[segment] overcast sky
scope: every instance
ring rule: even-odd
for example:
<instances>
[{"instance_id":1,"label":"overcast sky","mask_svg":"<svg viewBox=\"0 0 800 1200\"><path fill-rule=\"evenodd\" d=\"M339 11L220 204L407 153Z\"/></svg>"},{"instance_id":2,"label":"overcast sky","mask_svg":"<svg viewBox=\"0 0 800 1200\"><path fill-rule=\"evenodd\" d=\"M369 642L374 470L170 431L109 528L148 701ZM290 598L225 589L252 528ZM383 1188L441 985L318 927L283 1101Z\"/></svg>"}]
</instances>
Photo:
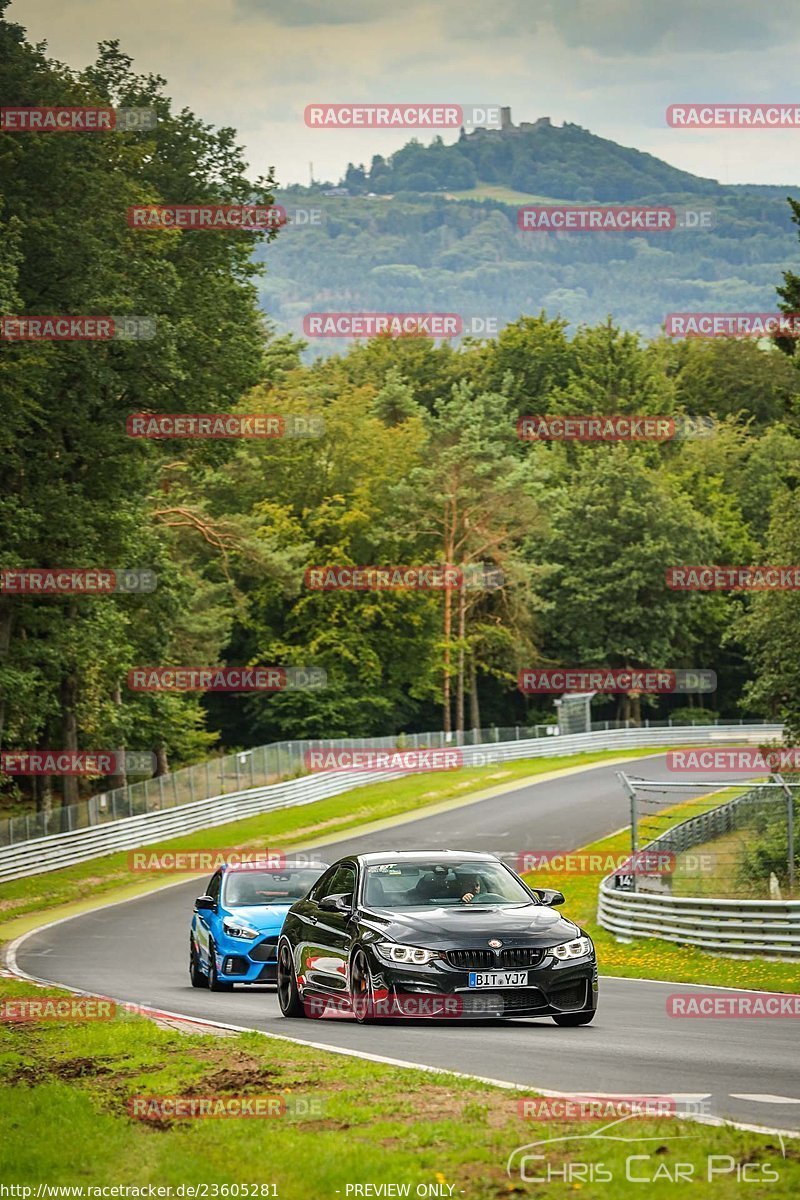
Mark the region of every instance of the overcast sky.
<instances>
[{"instance_id":1,"label":"overcast sky","mask_svg":"<svg viewBox=\"0 0 800 1200\"><path fill-rule=\"evenodd\" d=\"M177 106L188 106L209 123L236 127L256 175L272 164L281 183L307 182L312 160L315 178L339 178L349 160L368 163L373 153L389 154L414 135L411 131L311 130L303 124L304 107L311 102L386 101L436 101L511 105L515 122L548 115L558 124L567 119L615 141L650 152L679 167L726 182L795 183L800 179L800 129L687 131L666 127L665 107L679 101L799 102L800 0L770 0L761 7L748 0L430 0L88 0L15 0L6 15L26 27L32 41L48 41L50 55L76 68L91 62L98 41L117 37L140 71L165 75ZM444 131L446 142L458 135Z\"/></svg>"}]
</instances>

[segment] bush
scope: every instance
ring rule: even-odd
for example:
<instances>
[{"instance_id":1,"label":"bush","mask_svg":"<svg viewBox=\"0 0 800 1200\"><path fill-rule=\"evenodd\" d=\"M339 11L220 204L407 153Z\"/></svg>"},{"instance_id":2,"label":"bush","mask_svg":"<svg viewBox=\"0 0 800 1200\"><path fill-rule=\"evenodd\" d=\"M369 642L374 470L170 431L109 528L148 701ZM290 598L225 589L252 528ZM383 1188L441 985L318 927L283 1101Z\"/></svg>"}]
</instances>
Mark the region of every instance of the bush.
<instances>
[{"instance_id":1,"label":"bush","mask_svg":"<svg viewBox=\"0 0 800 1200\"><path fill-rule=\"evenodd\" d=\"M674 723L688 725L713 725L719 716L719 712L699 707L686 707L673 709L668 715Z\"/></svg>"}]
</instances>

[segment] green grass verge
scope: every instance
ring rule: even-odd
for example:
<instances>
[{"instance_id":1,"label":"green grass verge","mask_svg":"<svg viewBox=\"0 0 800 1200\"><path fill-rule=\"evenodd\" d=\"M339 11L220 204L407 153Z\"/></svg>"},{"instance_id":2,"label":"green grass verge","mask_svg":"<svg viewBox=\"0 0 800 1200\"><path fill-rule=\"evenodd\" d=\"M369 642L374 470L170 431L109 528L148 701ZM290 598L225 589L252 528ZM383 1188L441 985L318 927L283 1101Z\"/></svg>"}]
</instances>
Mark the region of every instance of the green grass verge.
<instances>
[{"instance_id":1,"label":"green grass verge","mask_svg":"<svg viewBox=\"0 0 800 1200\"><path fill-rule=\"evenodd\" d=\"M419 1185L439 1185L434 1195L490 1200L509 1195L559 1195L579 1189L582 1196L617 1200L631 1194L625 1159L636 1154L635 1175L660 1178L641 1194L672 1199L697 1192L724 1200L742 1196L735 1169L777 1172L778 1182L752 1188L752 1195L791 1196L800 1193L800 1145L787 1139L784 1158L777 1137L668 1119L634 1118L612 1132L634 1140L585 1142L603 1121L542 1122L519 1116L520 1093L450 1076L391 1067L326 1052L253 1033L223 1037L180 1033L127 1014L105 1021L0 1022L0 1178L5 1185L36 1185L159 1187L210 1185L206 1196L236 1196L235 1185L257 1185L256 1195L274 1194L261 1186L272 1184L281 1200L335 1200L355 1184L408 1186L412 1197ZM129 1103L134 1097L282 1098L288 1114L276 1117L142 1120L131 1117ZM546 1160L529 1164L529 1172L585 1172L601 1163L612 1182L528 1184L506 1175L506 1161L513 1149L540 1140L570 1136L582 1140L536 1148ZM0 978L0 1000L64 995ZM730 1170L705 1186L709 1155L731 1156ZM678 1163L691 1164L697 1185L678 1189L670 1179Z\"/></svg>"},{"instance_id":2,"label":"green grass verge","mask_svg":"<svg viewBox=\"0 0 800 1200\"><path fill-rule=\"evenodd\" d=\"M776 961L765 958L730 958L705 952L697 948L652 938L637 938L627 942L599 926L597 919L597 904L601 874L577 875L538 871L525 876L529 883L564 890L567 902L563 910L566 915L587 930L595 943L601 974L795 993L798 989L798 964L791 961ZM640 824L640 846L665 829L664 816L674 812L684 819L708 809L708 796L695 800L689 800L661 811L657 816ZM584 846L582 852L618 857L630 851L630 829ZM676 894L688 894L687 887L696 880L679 876L681 890L676 886ZM721 802L735 789L728 789L716 799ZM703 848L698 846L693 853L699 853Z\"/></svg>"},{"instance_id":3,"label":"green grass verge","mask_svg":"<svg viewBox=\"0 0 800 1200\"><path fill-rule=\"evenodd\" d=\"M583 767L609 760L638 757L654 753L651 749L637 752L603 751L566 756L518 760L511 762L437 773L432 776L411 775L395 781L371 784L337 796L295 808L288 808L152 844L151 851L195 850L225 847L285 849L327 841L366 823L391 820L491 789L500 792L511 783L558 770ZM147 890L174 877L159 871L130 871L127 852L121 852L58 870L0 884L0 941L23 931L13 919L28 913L40 913L109 893L134 894L131 889Z\"/></svg>"}]
</instances>

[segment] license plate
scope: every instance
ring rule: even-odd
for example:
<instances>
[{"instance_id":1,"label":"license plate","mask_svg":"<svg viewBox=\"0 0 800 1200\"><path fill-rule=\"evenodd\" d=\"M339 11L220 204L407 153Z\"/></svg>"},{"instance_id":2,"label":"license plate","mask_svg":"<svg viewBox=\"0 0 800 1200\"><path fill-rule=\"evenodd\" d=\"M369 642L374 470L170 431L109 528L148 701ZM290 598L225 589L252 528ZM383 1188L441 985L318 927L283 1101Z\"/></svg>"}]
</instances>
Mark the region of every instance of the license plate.
<instances>
[{"instance_id":1,"label":"license plate","mask_svg":"<svg viewBox=\"0 0 800 1200\"><path fill-rule=\"evenodd\" d=\"M469 988L523 987L528 985L528 971L479 972L473 971L469 973Z\"/></svg>"}]
</instances>

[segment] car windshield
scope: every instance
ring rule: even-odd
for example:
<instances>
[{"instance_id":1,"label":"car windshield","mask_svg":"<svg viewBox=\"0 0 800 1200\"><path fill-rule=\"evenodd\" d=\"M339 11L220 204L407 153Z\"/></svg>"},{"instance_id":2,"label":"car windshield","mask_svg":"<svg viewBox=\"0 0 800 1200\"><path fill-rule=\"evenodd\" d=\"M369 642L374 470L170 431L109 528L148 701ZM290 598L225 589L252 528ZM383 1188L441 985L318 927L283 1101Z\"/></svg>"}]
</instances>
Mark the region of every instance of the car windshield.
<instances>
[{"instance_id":1,"label":"car windshield","mask_svg":"<svg viewBox=\"0 0 800 1200\"><path fill-rule=\"evenodd\" d=\"M234 871L226 873L223 891L223 904L227 906L252 906L291 903L304 897L320 876L320 869L304 867L292 868L287 866L283 869Z\"/></svg>"},{"instance_id":2,"label":"car windshield","mask_svg":"<svg viewBox=\"0 0 800 1200\"><path fill-rule=\"evenodd\" d=\"M396 909L425 907L533 904L537 902L501 863L465 861L445 864L425 861L410 863L401 862L369 866L366 871L365 902L368 906Z\"/></svg>"}]
</instances>

